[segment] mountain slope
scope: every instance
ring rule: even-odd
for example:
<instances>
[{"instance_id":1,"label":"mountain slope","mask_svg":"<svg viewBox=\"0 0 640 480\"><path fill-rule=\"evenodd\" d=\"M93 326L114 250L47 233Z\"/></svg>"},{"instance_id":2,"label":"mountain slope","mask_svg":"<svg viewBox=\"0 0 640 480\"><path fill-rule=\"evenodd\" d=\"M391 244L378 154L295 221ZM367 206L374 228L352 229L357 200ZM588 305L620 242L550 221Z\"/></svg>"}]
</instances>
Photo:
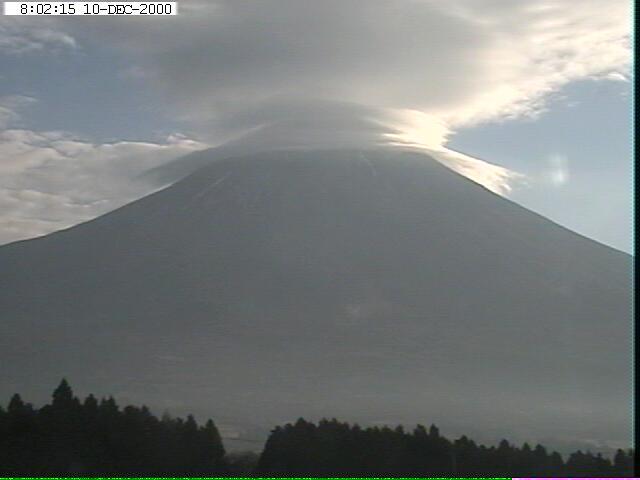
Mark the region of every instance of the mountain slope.
<instances>
[{"instance_id":1,"label":"mountain slope","mask_svg":"<svg viewBox=\"0 0 640 480\"><path fill-rule=\"evenodd\" d=\"M630 257L571 232L496 195L419 154L365 151L319 152L273 152L216 161L170 187L89 222L40 238L0 247L0 372L2 396L16 390L37 396L64 374L79 386L164 408L214 415L233 425L268 425L300 416L334 416L368 422L437 422L445 427L513 435L627 442L630 392Z\"/></svg>"}]
</instances>

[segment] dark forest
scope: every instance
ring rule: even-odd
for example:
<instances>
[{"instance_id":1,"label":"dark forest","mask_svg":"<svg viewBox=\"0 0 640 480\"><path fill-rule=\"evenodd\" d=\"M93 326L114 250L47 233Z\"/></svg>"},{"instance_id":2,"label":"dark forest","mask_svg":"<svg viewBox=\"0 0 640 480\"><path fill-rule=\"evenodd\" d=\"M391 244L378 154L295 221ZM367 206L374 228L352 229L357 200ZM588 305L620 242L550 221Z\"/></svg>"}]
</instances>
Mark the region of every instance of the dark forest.
<instances>
[{"instance_id":1,"label":"dark forest","mask_svg":"<svg viewBox=\"0 0 640 480\"><path fill-rule=\"evenodd\" d=\"M112 397L99 399L90 394L82 401L74 395L67 381L63 380L53 393L51 403L36 409L16 394L10 400L6 409L0 406L0 476L117 476L126 475L149 476L481 476L560 477L633 477L633 451L618 450L613 459L589 452L576 451L565 459L556 452L550 452L542 445L516 447L504 439L498 446L479 445L465 436L452 440L443 437L436 426L417 426L410 432L401 427L362 427L334 420L323 420L316 424L303 420L273 428L260 455L226 455L220 433L211 419L200 426L191 415L185 420L164 415L159 419L146 407L128 406L121 408Z\"/></svg>"}]
</instances>

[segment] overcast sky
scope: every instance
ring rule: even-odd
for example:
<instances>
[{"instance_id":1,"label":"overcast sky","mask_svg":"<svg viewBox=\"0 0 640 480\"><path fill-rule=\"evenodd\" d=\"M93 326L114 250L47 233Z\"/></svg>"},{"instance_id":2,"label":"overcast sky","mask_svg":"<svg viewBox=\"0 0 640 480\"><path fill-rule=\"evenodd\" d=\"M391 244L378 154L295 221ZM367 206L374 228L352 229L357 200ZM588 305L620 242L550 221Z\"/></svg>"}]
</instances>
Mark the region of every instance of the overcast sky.
<instances>
[{"instance_id":1,"label":"overcast sky","mask_svg":"<svg viewBox=\"0 0 640 480\"><path fill-rule=\"evenodd\" d=\"M268 0L212 1L182 0L178 17L0 17L0 244L45 233L84 221L150 192L150 187L135 179L139 173L191 151L214 146L246 135L268 147L354 145L390 143L421 147L491 189L575 231L622 250L631 251L631 109L630 54L631 1L623 0L325 0Z\"/></svg>"}]
</instances>

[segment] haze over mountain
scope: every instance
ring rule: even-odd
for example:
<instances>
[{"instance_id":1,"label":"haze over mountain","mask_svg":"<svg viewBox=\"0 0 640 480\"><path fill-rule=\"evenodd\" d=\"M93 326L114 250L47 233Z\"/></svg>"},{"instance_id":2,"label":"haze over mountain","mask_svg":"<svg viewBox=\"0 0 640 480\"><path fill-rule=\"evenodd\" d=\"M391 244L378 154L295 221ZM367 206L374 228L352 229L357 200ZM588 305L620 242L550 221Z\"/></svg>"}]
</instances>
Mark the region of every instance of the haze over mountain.
<instances>
[{"instance_id":1,"label":"haze over mountain","mask_svg":"<svg viewBox=\"0 0 640 480\"><path fill-rule=\"evenodd\" d=\"M164 162L143 172L136 180L148 183L153 187L162 187L181 179L213 161L226 158L253 155L264 151L283 150L370 150L413 151L428 155L455 171L500 194L507 194L514 183L523 177L520 173L453 150L444 145L450 132L446 125L433 116L423 112L374 108L350 103L307 98L303 100L277 99L239 114L230 124L252 121L239 136L232 138L213 148L199 150L171 161Z\"/></svg>"},{"instance_id":2,"label":"haze over mountain","mask_svg":"<svg viewBox=\"0 0 640 480\"><path fill-rule=\"evenodd\" d=\"M152 407L206 414L240 431L256 426L264 429L286 420L332 416L359 422L414 423L436 422L446 431L478 431L485 436L627 445L630 431L630 256L575 234L493 193L421 154L388 150L258 151L241 157L203 160L192 174L169 187L91 221L40 238L0 246L0 395L20 391L32 398L42 397L64 375L81 391L109 392L126 400L149 403Z\"/></svg>"}]
</instances>

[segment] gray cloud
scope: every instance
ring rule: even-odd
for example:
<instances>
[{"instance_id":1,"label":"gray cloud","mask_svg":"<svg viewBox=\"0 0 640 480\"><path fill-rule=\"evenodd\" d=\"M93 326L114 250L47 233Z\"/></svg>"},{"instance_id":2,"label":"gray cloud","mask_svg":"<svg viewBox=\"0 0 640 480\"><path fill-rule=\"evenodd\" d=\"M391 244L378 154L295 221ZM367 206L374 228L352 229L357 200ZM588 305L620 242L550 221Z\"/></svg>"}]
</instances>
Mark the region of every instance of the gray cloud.
<instances>
[{"instance_id":1,"label":"gray cloud","mask_svg":"<svg viewBox=\"0 0 640 480\"><path fill-rule=\"evenodd\" d=\"M629 3L625 0L584 0L578 9L571 0L540 0L525 2L509 0L367 0L304 0L220 1L182 0L178 17L150 18L55 18L0 24L0 48L13 53L24 53L64 47L90 52L92 48L111 49L125 60L126 67L115 76L144 88L153 88L163 93L165 114L189 122L195 135L211 146L225 143L250 149L265 148L335 147L382 144L425 149L443 163L500 193L507 193L516 173L446 149L447 140L457 129L484 122L539 115L554 92L570 82L588 77L617 81L628 76L630 60ZM82 142L88 149L67 162L65 154L53 154L51 144L27 142L31 159L59 155L50 163L63 173L73 164L91 190L93 183L109 184L105 176L122 179L131 174L130 163L111 160L110 166L99 169L84 159L93 154L104 160L108 149ZM55 194L67 188L50 168L45 181L43 162L37 168L10 175L4 186ZM172 152L155 157L157 162L190 149L161 144L142 146L147 152ZM117 189L82 201L97 201L113 195L127 201L132 195ZM0 105L0 122L15 122L15 108ZM134 144L123 142L115 150L126 159ZM16 148L15 139L3 143L4 152ZM7 169L9 155L5 152L1 160ZM33 218L47 219L47 209ZM104 212L99 207L81 211Z\"/></svg>"},{"instance_id":2,"label":"gray cloud","mask_svg":"<svg viewBox=\"0 0 640 480\"><path fill-rule=\"evenodd\" d=\"M91 35L106 38L114 48L132 55L138 76L166 91L168 100L181 109L182 115L197 121L214 118L225 119L228 114L277 99L327 99L383 108L417 110L435 115L452 127L540 112L548 95L573 79L626 72L630 61L628 1L588 0L578 8L569 0L523 2L487 0L435 1L421 0L387 1L331 0L319 2L309 0L235 1L207 2L192 0L181 2L181 16L144 23L132 18L110 23L95 20L90 25ZM87 24L68 23L75 35L90 42Z\"/></svg>"},{"instance_id":3,"label":"gray cloud","mask_svg":"<svg viewBox=\"0 0 640 480\"><path fill-rule=\"evenodd\" d=\"M584 0L578 9L571 0L517 2L512 0L403 0L392 2L384 0L329 0L318 2L312 0L218 1L183 0L179 15L145 21L139 18L79 19L54 18L34 23L2 24L6 37L33 38L91 49L98 45L126 55L130 65L122 74L163 90L172 112L194 121L204 132L216 137L205 120L217 120L215 127L225 123L231 115L277 101L328 100L391 110L415 110L435 116L453 129L471 124L540 113L548 95L569 82L586 77L615 78L626 75L630 62L630 42L629 3L625 0Z\"/></svg>"},{"instance_id":4,"label":"gray cloud","mask_svg":"<svg viewBox=\"0 0 640 480\"><path fill-rule=\"evenodd\" d=\"M27 96L19 95L13 95L9 96L0 96L0 129L7 128L9 125L14 124L20 121L20 115L18 111L31 104L37 101L36 99Z\"/></svg>"},{"instance_id":5,"label":"gray cloud","mask_svg":"<svg viewBox=\"0 0 640 480\"><path fill-rule=\"evenodd\" d=\"M630 63L628 1L587 0L578 8L569 0L518 2L510 0L468 0L340 1L282 0L235 2L182 1L180 16L143 23L131 18L109 24L97 21L91 23L91 35L109 39L108 45L129 56L132 63L125 75L163 91L169 109L182 119L190 121L195 131L210 143L219 144L229 140L265 147L367 145L385 143L447 153L447 165L478 180L494 178L499 169L501 181L484 184L501 194L508 190L508 180L518 176L507 171L482 162L446 150L447 138L458 129L483 122L539 115L552 95L569 82L588 77L610 79L625 75ZM73 35L90 42L86 27L75 23Z\"/></svg>"}]
</instances>

